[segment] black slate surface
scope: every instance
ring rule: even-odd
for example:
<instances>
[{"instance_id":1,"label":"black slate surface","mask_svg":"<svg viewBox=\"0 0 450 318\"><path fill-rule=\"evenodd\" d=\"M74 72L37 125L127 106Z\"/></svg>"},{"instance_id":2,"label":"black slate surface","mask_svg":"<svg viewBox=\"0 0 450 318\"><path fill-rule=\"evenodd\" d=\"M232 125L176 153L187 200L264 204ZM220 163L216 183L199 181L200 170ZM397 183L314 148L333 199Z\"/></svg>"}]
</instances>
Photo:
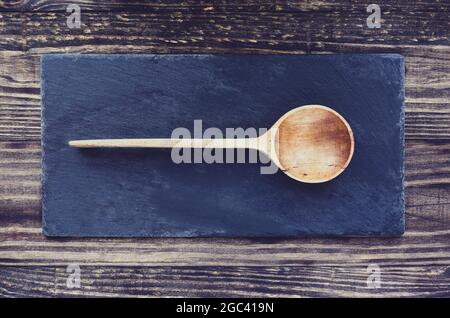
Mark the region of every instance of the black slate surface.
<instances>
[{"instance_id":1,"label":"black slate surface","mask_svg":"<svg viewBox=\"0 0 450 318\"><path fill-rule=\"evenodd\" d=\"M42 102L42 140L43 152L42 201L44 234L51 236L283 236L328 235L401 235L404 230L403 170L404 84L404 62L401 56L393 54L346 55L76 55L43 55L41 68ZM291 179L282 173L260 175L260 164L176 164L171 161L170 150L150 149L99 149L81 150L68 147L67 141L74 139L169 137L174 127L192 128L194 119L203 119L203 129L210 127L269 127L283 114L293 108L307 104L324 104L340 112L353 128L356 143L354 157L347 170L333 181L322 184L304 184Z\"/></svg>"}]
</instances>

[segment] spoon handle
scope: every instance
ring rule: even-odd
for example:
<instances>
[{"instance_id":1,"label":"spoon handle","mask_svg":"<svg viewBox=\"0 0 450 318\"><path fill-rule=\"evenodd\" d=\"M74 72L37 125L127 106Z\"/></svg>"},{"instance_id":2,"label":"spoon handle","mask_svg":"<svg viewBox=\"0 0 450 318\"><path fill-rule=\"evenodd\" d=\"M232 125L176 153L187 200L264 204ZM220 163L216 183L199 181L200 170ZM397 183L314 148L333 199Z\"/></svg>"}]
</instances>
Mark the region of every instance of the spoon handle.
<instances>
[{"instance_id":1,"label":"spoon handle","mask_svg":"<svg viewBox=\"0 0 450 318\"><path fill-rule=\"evenodd\" d=\"M79 148L241 148L258 149L258 138L221 139L189 139L185 138L181 139L155 139L107 139L85 140L73 140L68 142L69 146Z\"/></svg>"}]
</instances>

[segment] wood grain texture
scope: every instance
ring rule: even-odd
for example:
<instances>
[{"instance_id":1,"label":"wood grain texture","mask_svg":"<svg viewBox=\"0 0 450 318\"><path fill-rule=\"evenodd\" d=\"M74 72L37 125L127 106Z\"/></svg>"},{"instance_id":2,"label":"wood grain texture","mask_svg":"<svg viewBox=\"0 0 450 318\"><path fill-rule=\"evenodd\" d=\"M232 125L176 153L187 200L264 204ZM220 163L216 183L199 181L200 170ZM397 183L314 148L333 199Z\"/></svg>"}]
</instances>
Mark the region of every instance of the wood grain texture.
<instances>
[{"instance_id":1,"label":"wood grain texture","mask_svg":"<svg viewBox=\"0 0 450 318\"><path fill-rule=\"evenodd\" d=\"M365 25L367 3L360 1L157 1L108 1L2 0L0 4L0 296L46 296L69 295L100 296L422 296L449 297L450 280L450 25L448 1L380 1L383 20L381 29L368 29ZM406 147L405 151L407 230L402 238L348 238L270 239L47 239L41 235L40 206L40 102L39 62L40 54L54 52L105 53L305 53L396 52L406 56ZM65 265L73 262L81 264L84 277L80 291L65 289ZM67 3L80 3L82 10L82 28L78 30L66 28ZM382 269L382 289L370 290L366 288L368 263L377 263Z\"/></svg>"},{"instance_id":2,"label":"wood grain texture","mask_svg":"<svg viewBox=\"0 0 450 318\"><path fill-rule=\"evenodd\" d=\"M66 287L67 274L66 267L51 266L13 267L0 267L0 276L6 278L0 282L0 296L6 297L43 296L49 297L56 296L108 297L116 296L125 297L275 297L378 297L382 296L399 297L415 296L419 294L436 297L449 297L450 272L448 268L436 265L426 267L412 266L401 269L389 266L383 267L382 272L383 282L380 289L367 289L367 274L365 266L351 266L343 268L315 265L306 266L278 266L274 267L258 266L240 266L236 267L222 266L189 267L125 267L119 266L115 267L85 266L81 268L81 288L70 289Z\"/></svg>"}]
</instances>

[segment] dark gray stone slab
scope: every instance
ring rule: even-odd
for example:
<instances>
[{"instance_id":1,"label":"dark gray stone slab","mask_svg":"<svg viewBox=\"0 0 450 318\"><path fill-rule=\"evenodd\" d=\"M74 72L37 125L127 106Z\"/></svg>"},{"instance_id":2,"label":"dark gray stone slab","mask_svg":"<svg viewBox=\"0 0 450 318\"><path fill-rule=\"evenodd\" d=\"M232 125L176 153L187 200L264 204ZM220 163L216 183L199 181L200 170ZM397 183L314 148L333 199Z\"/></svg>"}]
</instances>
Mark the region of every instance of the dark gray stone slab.
<instances>
[{"instance_id":1,"label":"dark gray stone slab","mask_svg":"<svg viewBox=\"0 0 450 318\"><path fill-rule=\"evenodd\" d=\"M42 200L44 233L50 236L287 236L336 235L401 235L404 230L403 170L404 120L404 62L401 56L393 54L368 55L289 55L277 56L233 55L45 55L42 59L42 134L43 155ZM322 184L304 184L291 179L281 172L274 175L260 175L260 164L176 164L171 161L170 150L148 149L99 149L81 150L68 147L67 141L74 139L169 137L176 126L192 129L194 119L203 119L203 128L214 127L269 127L282 115L291 109L306 104L324 104L343 114L353 128L356 144L354 157L347 170L333 181Z\"/></svg>"}]
</instances>

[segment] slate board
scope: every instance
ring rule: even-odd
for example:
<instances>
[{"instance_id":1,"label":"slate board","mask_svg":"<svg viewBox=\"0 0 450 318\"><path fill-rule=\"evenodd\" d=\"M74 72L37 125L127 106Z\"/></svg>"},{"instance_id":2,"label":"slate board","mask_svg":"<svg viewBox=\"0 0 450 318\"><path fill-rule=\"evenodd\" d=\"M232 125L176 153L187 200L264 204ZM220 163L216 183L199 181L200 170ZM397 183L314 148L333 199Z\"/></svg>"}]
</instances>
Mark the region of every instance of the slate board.
<instances>
[{"instance_id":1,"label":"slate board","mask_svg":"<svg viewBox=\"0 0 450 318\"><path fill-rule=\"evenodd\" d=\"M346 55L84 55L57 54L43 56L41 66L42 102L42 147L43 151L42 204L44 233L49 236L144 236L148 237L233 236L345 236L373 235L394 236L404 233L403 158L404 136L404 61L402 56L394 54ZM260 175L260 164L176 164L171 161L170 150L150 149L104 149L78 150L66 145L71 139L169 137L175 127L193 128L194 119L203 119L203 128L252 127L269 127L282 115L292 108L308 104L322 104L333 108L345 117L353 129L356 143L354 156L347 170L333 181L322 184L302 184L281 173Z\"/></svg>"}]
</instances>

